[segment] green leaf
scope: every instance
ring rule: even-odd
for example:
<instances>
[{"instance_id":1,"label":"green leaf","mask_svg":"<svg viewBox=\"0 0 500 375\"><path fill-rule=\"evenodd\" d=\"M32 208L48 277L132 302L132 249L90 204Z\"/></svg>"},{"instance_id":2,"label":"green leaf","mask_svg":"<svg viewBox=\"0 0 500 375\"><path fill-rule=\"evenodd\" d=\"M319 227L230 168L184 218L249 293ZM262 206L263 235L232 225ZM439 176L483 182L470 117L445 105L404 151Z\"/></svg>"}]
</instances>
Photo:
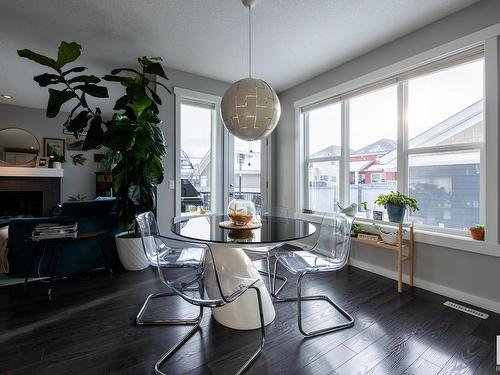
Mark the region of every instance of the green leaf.
<instances>
[{"instance_id":1,"label":"green leaf","mask_svg":"<svg viewBox=\"0 0 500 375\"><path fill-rule=\"evenodd\" d=\"M68 83L73 84L71 83L79 82L89 84L93 84L101 82L99 81L101 80L97 77L93 75L80 75L68 80Z\"/></svg>"},{"instance_id":2,"label":"green leaf","mask_svg":"<svg viewBox=\"0 0 500 375\"><path fill-rule=\"evenodd\" d=\"M154 208L154 204L155 196L149 184L130 184L128 191L128 198L132 201L134 205L141 209L146 211Z\"/></svg>"},{"instance_id":3,"label":"green leaf","mask_svg":"<svg viewBox=\"0 0 500 375\"><path fill-rule=\"evenodd\" d=\"M49 99L46 114L47 117L52 118L56 117L59 112L62 105L69 100L77 96L72 92L67 90L61 91L53 89L49 89Z\"/></svg>"},{"instance_id":4,"label":"green leaf","mask_svg":"<svg viewBox=\"0 0 500 375\"><path fill-rule=\"evenodd\" d=\"M84 151L96 148L102 144L104 136L104 132L101 125L102 121L101 117L96 116L92 119L84 142L83 149Z\"/></svg>"},{"instance_id":5,"label":"green leaf","mask_svg":"<svg viewBox=\"0 0 500 375\"><path fill-rule=\"evenodd\" d=\"M162 161L160 157L156 156L153 157L153 158L148 161L147 170L150 176L150 179L153 185L158 185L162 183L164 176L164 169Z\"/></svg>"},{"instance_id":6,"label":"green leaf","mask_svg":"<svg viewBox=\"0 0 500 375\"><path fill-rule=\"evenodd\" d=\"M67 71L62 73L62 76L65 76L71 73L81 72L87 69L88 68L84 67L80 66L82 67L75 67Z\"/></svg>"},{"instance_id":7,"label":"green leaf","mask_svg":"<svg viewBox=\"0 0 500 375\"><path fill-rule=\"evenodd\" d=\"M141 85L134 85L127 88L127 93L132 99L128 105L132 108L136 116L140 116L142 112L152 104L152 101L146 93L144 87Z\"/></svg>"},{"instance_id":8,"label":"green leaf","mask_svg":"<svg viewBox=\"0 0 500 375\"><path fill-rule=\"evenodd\" d=\"M165 79L168 79L160 63L152 62L144 68L144 72L147 73L156 75Z\"/></svg>"},{"instance_id":9,"label":"green leaf","mask_svg":"<svg viewBox=\"0 0 500 375\"><path fill-rule=\"evenodd\" d=\"M53 74L45 73L34 77L34 80L38 83L40 87L45 87L49 85L57 84L57 83L61 82L61 80L60 76Z\"/></svg>"},{"instance_id":10,"label":"green leaf","mask_svg":"<svg viewBox=\"0 0 500 375\"><path fill-rule=\"evenodd\" d=\"M131 97L127 95L125 95L117 99L113 109L116 110L123 110L127 109L127 105L131 99Z\"/></svg>"},{"instance_id":11,"label":"green leaf","mask_svg":"<svg viewBox=\"0 0 500 375\"><path fill-rule=\"evenodd\" d=\"M17 50L17 52L19 56L36 62L42 65L47 66L56 70L58 70L58 66L55 60L52 59L46 56L39 54L27 49L23 49L21 50Z\"/></svg>"},{"instance_id":12,"label":"green leaf","mask_svg":"<svg viewBox=\"0 0 500 375\"><path fill-rule=\"evenodd\" d=\"M156 93L157 92L153 92L155 91L148 87L147 88L149 92L150 92L152 97L156 104L161 105L162 103L161 99L160 98Z\"/></svg>"},{"instance_id":13,"label":"green leaf","mask_svg":"<svg viewBox=\"0 0 500 375\"><path fill-rule=\"evenodd\" d=\"M119 74L120 72L125 71L136 73L138 75L143 76L143 74L138 71L134 69L128 68L117 68L112 70L111 73L113 75Z\"/></svg>"},{"instance_id":14,"label":"green leaf","mask_svg":"<svg viewBox=\"0 0 500 375\"><path fill-rule=\"evenodd\" d=\"M69 131L73 133L74 133L76 139L80 135L83 130L87 127L88 115L88 111L83 110L79 113L73 118L68 120L68 121L65 127Z\"/></svg>"},{"instance_id":15,"label":"green leaf","mask_svg":"<svg viewBox=\"0 0 500 375\"><path fill-rule=\"evenodd\" d=\"M129 86L134 84L134 79L130 77L125 77L109 75L105 75L103 78L104 80L112 82L119 82L123 85L125 86Z\"/></svg>"},{"instance_id":16,"label":"green leaf","mask_svg":"<svg viewBox=\"0 0 500 375\"><path fill-rule=\"evenodd\" d=\"M76 60L80 56L81 52L81 45L75 42L70 42L70 43L62 41L59 47L58 51L57 64L58 68L60 68L67 64Z\"/></svg>"},{"instance_id":17,"label":"green leaf","mask_svg":"<svg viewBox=\"0 0 500 375\"><path fill-rule=\"evenodd\" d=\"M78 89L82 91L87 94L95 97L104 98L108 97L108 92L107 88L103 86L99 86L91 84L87 84L89 85L80 85L75 87L75 89Z\"/></svg>"},{"instance_id":18,"label":"green leaf","mask_svg":"<svg viewBox=\"0 0 500 375\"><path fill-rule=\"evenodd\" d=\"M136 131L136 127L129 119L124 116L117 116L115 115L112 120L108 124L108 129L104 134L103 141L103 145L115 151L122 151L122 152L130 150L134 146ZM124 119L118 117L124 117Z\"/></svg>"}]
</instances>

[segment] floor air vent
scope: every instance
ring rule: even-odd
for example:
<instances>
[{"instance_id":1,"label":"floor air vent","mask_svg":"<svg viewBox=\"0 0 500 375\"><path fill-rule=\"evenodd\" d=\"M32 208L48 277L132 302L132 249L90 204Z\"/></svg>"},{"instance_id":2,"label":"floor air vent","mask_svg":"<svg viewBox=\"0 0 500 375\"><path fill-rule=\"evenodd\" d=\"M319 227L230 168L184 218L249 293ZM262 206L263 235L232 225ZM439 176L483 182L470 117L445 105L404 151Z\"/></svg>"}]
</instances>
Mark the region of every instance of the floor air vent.
<instances>
[{"instance_id":1,"label":"floor air vent","mask_svg":"<svg viewBox=\"0 0 500 375\"><path fill-rule=\"evenodd\" d=\"M456 303L448 301L444 302L444 306L445 305L452 308L466 313L482 319L486 319L490 316L489 315L484 313Z\"/></svg>"}]
</instances>

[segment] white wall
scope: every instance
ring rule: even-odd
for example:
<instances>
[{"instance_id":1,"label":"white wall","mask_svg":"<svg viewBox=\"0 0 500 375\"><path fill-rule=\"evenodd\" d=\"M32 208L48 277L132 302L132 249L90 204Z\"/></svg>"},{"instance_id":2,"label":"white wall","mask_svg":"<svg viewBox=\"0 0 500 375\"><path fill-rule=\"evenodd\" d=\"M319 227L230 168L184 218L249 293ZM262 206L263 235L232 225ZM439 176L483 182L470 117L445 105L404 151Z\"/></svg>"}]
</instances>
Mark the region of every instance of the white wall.
<instances>
[{"instance_id":1,"label":"white wall","mask_svg":"<svg viewBox=\"0 0 500 375\"><path fill-rule=\"evenodd\" d=\"M275 204L295 209L296 195L295 182L299 167L295 163L295 159L290 157L290 153L296 153L295 146L295 117L294 102L319 92L339 85L465 36L500 22L500 1L492 0L484 0L472 6L447 17L316 77L279 94L282 107L281 119L273 136L275 145L274 154L275 167L274 190ZM500 283L500 258L421 243L416 244L416 285L479 306L500 312L500 292L497 287ZM355 244L353 248L353 264L390 277L395 277L396 263L394 255L372 247ZM487 124L487 126L498 126L498 124Z\"/></svg>"}]
</instances>

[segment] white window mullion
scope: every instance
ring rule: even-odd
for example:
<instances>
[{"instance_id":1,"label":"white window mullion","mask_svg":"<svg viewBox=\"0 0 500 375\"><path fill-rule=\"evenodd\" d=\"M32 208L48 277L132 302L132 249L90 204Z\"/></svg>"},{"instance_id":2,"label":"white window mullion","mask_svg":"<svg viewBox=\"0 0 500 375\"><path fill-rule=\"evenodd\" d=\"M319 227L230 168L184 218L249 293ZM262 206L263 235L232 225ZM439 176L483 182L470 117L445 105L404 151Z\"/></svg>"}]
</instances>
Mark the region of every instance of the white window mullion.
<instances>
[{"instance_id":1,"label":"white window mullion","mask_svg":"<svg viewBox=\"0 0 500 375\"><path fill-rule=\"evenodd\" d=\"M350 135L349 122L349 99L343 99L341 103L341 148L341 155L339 169L340 167L339 176L339 197L342 205L346 206L350 204L350 178L350 163L349 140Z\"/></svg>"},{"instance_id":2,"label":"white window mullion","mask_svg":"<svg viewBox=\"0 0 500 375\"><path fill-rule=\"evenodd\" d=\"M499 97L500 91L498 86L500 71L499 51L500 38L496 36L485 41L485 47L484 56L485 60L484 83L485 83L484 92L485 103L484 110L485 134L485 145L480 157L481 172L480 205L480 217L487 226L485 233L485 241L495 243L499 243L499 238L498 234L499 226L499 214L498 207L499 195L498 186L499 180L498 163L499 153L498 149L499 135Z\"/></svg>"},{"instance_id":3,"label":"white window mullion","mask_svg":"<svg viewBox=\"0 0 500 375\"><path fill-rule=\"evenodd\" d=\"M408 81L400 81L397 88L398 92L397 99L398 111L397 138L397 190L405 194L408 192L408 157L407 153L408 141L407 137L408 101Z\"/></svg>"}]
</instances>

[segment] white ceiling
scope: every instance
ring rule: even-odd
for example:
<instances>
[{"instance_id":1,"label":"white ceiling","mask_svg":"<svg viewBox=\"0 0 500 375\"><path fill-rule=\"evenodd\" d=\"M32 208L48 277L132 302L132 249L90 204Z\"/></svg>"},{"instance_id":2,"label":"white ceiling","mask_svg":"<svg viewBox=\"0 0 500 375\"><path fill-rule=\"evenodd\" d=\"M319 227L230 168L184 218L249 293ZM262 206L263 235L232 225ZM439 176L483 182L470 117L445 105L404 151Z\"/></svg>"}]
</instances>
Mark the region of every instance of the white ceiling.
<instances>
[{"instance_id":1,"label":"white ceiling","mask_svg":"<svg viewBox=\"0 0 500 375\"><path fill-rule=\"evenodd\" d=\"M162 56L169 67L229 82L243 78L247 73L247 11L239 0L1 0L0 5L0 94L11 94L15 97L11 104L42 108L46 107L47 91L38 87L31 77L46 70L17 56L16 49L27 48L55 56L57 46L61 40L79 42L83 47L81 62L89 66L95 75L103 74L113 67L134 64L136 56ZM478 1L474 0L259 0L253 11L254 76L266 80L278 91L284 90Z\"/></svg>"}]
</instances>

